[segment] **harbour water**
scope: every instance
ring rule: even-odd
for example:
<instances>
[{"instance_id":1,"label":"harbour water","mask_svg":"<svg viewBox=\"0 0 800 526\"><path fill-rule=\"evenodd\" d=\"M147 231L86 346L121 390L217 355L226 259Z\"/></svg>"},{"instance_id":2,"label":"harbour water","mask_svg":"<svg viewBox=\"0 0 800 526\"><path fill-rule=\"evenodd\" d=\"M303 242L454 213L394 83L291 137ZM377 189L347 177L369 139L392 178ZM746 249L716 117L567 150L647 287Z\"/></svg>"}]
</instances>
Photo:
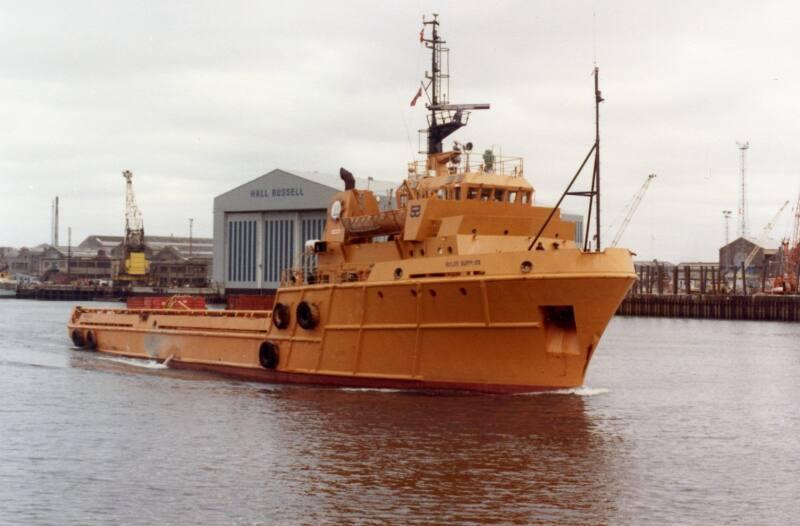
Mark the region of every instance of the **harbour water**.
<instances>
[{"instance_id":1,"label":"harbour water","mask_svg":"<svg viewBox=\"0 0 800 526\"><path fill-rule=\"evenodd\" d=\"M610 326L590 368L585 388L548 394L499 396L277 386L238 382L195 372L175 371L147 361L117 359L71 349L64 327L72 304L11 300L0 301L0 524L443 524L599 524L662 523L701 524L786 524L795 522L800 492L800 324L617 317Z\"/></svg>"}]
</instances>

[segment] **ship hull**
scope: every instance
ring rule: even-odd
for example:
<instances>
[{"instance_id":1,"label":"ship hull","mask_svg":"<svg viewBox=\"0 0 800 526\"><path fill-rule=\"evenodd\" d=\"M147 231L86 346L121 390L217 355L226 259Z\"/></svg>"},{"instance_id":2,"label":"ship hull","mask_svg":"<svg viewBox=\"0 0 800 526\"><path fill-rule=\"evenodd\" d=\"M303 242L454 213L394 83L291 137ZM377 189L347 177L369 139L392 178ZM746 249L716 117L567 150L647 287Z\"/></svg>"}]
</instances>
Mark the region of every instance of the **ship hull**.
<instances>
[{"instance_id":1,"label":"ship hull","mask_svg":"<svg viewBox=\"0 0 800 526\"><path fill-rule=\"evenodd\" d=\"M139 358L169 360L170 366L212 371L247 380L271 382L381 388L466 390L504 393L566 388L582 385L590 361L606 327L635 278L622 257L605 263L598 258L580 272L550 272L444 277L394 281L369 281L279 289L275 302L285 305L290 314L287 326L278 329L269 312L76 309L69 324L70 333L77 331L84 340L89 334L98 351ZM302 328L295 318L296 306L302 302L317 306L318 324L311 329ZM276 346L278 358L274 368L263 367L260 353L265 342Z\"/></svg>"}]
</instances>

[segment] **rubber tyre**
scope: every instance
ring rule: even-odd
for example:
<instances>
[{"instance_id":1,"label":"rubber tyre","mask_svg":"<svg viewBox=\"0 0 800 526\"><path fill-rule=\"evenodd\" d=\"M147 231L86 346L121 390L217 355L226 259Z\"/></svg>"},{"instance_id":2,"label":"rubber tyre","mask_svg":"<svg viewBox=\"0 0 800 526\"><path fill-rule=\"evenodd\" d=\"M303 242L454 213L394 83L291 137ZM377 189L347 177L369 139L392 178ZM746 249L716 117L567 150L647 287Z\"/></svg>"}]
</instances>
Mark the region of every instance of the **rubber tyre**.
<instances>
[{"instance_id":1,"label":"rubber tyre","mask_svg":"<svg viewBox=\"0 0 800 526\"><path fill-rule=\"evenodd\" d=\"M278 302L273 306L272 315L272 321L276 328L281 329L285 329L289 326L291 317L290 310L285 304Z\"/></svg>"},{"instance_id":2,"label":"rubber tyre","mask_svg":"<svg viewBox=\"0 0 800 526\"><path fill-rule=\"evenodd\" d=\"M296 312L297 322L303 329L310 330L315 328L319 323L320 318L319 313L319 309L317 306L306 301L302 301L297 305Z\"/></svg>"},{"instance_id":3,"label":"rubber tyre","mask_svg":"<svg viewBox=\"0 0 800 526\"><path fill-rule=\"evenodd\" d=\"M70 336L74 347L79 348L83 348L86 344L85 340L82 333L77 329L73 329Z\"/></svg>"},{"instance_id":4,"label":"rubber tyre","mask_svg":"<svg viewBox=\"0 0 800 526\"><path fill-rule=\"evenodd\" d=\"M272 342L266 341L261 344L259 351L259 361L262 367L269 369L275 369L279 362L279 350L278 345Z\"/></svg>"},{"instance_id":5,"label":"rubber tyre","mask_svg":"<svg viewBox=\"0 0 800 526\"><path fill-rule=\"evenodd\" d=\"M86 334L85 343L85 347L87 350L96 351L97 349L97 343L95 335L93 331L88 331Z\"/></svg>"}]
</instances>

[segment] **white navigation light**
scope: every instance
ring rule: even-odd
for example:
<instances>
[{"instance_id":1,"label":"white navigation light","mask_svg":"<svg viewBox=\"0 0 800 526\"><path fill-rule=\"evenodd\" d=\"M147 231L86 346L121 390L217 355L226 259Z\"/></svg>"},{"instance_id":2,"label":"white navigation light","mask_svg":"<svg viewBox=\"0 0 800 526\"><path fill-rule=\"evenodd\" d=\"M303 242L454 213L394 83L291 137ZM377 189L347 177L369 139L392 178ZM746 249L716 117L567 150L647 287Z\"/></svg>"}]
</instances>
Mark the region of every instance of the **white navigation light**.
<instances>
[{"instance_id":1,"label":"white navigation light","mask_svg":"<svg viewBox=\"0 0 800 526\"><path fill-rule=\"evenodd\" d=\"M342 210L342 203L339 199L331 205L330 215L333 220L337 220L340 218Z\"/></svg>"}]
</instances>

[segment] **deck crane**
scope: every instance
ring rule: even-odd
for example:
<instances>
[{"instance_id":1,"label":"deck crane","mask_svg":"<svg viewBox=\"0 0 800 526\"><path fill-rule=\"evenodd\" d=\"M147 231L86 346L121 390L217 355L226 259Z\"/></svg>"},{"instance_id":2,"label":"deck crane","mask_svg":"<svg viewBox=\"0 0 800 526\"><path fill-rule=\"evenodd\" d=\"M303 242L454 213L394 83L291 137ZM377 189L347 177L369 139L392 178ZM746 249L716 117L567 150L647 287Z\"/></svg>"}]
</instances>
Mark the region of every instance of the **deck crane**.
<instances>
[{"instance_id":1,"label":"deck crane","mask_svg":"<svg viewBox=\"0 0 800 526\"><path fill-rule=\"evenodd\" d=\"M616 248L630 221L642 200L650 184L656 176L655 174L649 174L647 178L635 195L628 207L628 211L610 246Z\"/></svg>"},{"instance_id":2,"label":"deck crane","mask_svg":"<svg viewBox=\"0 0 800 526\"><path fill-rule=\"evenodd\" d=\"M123 267L120 272L118 278L129 281L145 279L148 273L148 263L145 256L144 232L142 216L138 208L133 190L132 179L133 175L131 171L125 170L122 174L126 181L125 224L125 235L123 243Z\"/></svg>"},{"instance_id":3,"label":"deck crane","mask_svg":"<svg viewBox=\"0 0 800 526\"><path fill-rule=\"evenodd\" d=\"M770 233L773 229L784 209L789 205L789 201L787 199L774 216L761 232L753 248L744 261L744 266L746 270L750 265L757 254L759 249L763 248L767 241Z\"/></svg>"}]
</instances>

